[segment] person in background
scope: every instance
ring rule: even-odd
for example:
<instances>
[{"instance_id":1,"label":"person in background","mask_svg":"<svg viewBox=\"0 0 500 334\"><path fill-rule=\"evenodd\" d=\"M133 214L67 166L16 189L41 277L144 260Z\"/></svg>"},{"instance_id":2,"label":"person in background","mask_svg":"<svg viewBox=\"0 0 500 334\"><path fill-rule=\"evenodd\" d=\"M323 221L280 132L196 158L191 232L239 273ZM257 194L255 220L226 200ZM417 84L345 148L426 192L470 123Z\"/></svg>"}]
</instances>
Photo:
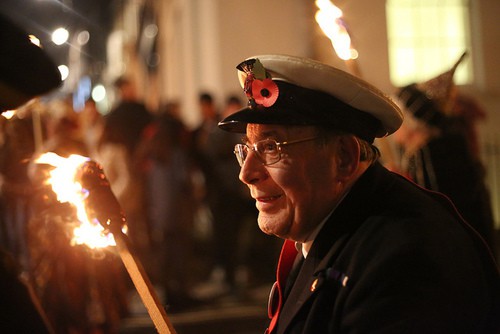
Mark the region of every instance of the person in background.
<instances>
[{"instance_id":1,"label":"person in background","mask_svg":"<svg viewBox=\"0 0 500 334\"><path fill-rule=\"evenodd\" d=\"M135 82L126 77L119 77L114 84L118 92L119 99L117 104L109 113L104 116L104 123L96 154L96 160L101 163L106 173L112 189L125 213L126 214L132 242L135 246L142 259L150 246L148 243L146 210L144 200L145 185L144 172L141 165L137 163L137 148L141 141L145 129L153 120L153 115L139 99Z\"/></svg>"},{"instance_id":2,"label":"person in background","mask_svg":"<svg viewBox=\"0 0 500 334\"><path fill-rule=\"evenodd\" d=\"M68 99L58 99L47 104L47 111L45 116L46 130L46 139L41 148L42 153L49 152L53 152L63 157L67 157L73 154L85 156L89 156L90 152L81 134L81 123L77 113L74 110L71 103Z\"/></svg>"},{"instance_id":3,"label":"person in background","mask_svg":"<svg viewBox=\"0 0 500 334\"><path fill-rule=\"evenodd\" d=\"M201 122L197 128L192 131L192 143L194 147L195 154L199 155L203 155L203 151L205 150L207 143L207 139L208 135L213 129L217 127L217 123L219 119L219 115L217 109L213 96L209 92L204 92L199 94L199 109L201 116Z\"/></svg>"},{"instance_id":4,"label":"person in background","mask_svg":"<svg viewBox=\"0 0 500 334\"><path fill-rule=\"evenodd\" d=\"M310 59L283 55L263 55L247 59L237 66L240 82L249 101L249 106L223 119L218 126L224 130L246 134L242 143L235 146L236 157L241 167L239 179L247 185L259 211L257 222L262 231L285 240L278 265L277 278L269 300L270 325L266 333L496 333L500 328L500 277L498 268L487 245L456 211L450 201L442 194L425 190L400 175L389 171L379 163L379 150L373 145L374 139L394 133L402 123L402 113L395 103L372 85L343 71Z\"/></svg>"},{"instance_id":5,"label":"person in background","mask_svg":"<svg viewBox=\"0 0 500 334\"><path fill-rule=\"evenodd\" d=\"M126 77L120 77L114 83L118 96L118 103L109 113L105 115L105 130L103 134L103 140L106 140L106 130L112 127L115 131L113 137L108 139L124 145L131 156L135 155L135 150L141 139L142 133L146 126L153 120L153 116L144 103L140 101L137 93L137 89L134 81Z\"/></svg>"},{"instance_id":6,"label":"person in background","mask_svg":"<svg viewBox=\"0 0 500 334\"><path fill-rule=\"evenodd\" d=\"M195 306L197 302L188 294L193 283L193 248L192 236L194 211L193 191L191 181L189 146L189 132L178 116L179 104L172 102L162 108L152 124L148 127L140 149L140 158L146 166L146 199L151 243L150 270L155 283L160 284L164 289L164 294L168 312L177 312Z\"/></svg>"},{"instance_id":7,"label":"person in background","mask_svg":"<svg viewBox=\"0 0 500 334\"><path fill-rule=\"evenodd\" d=\"M45 94L57 88L61 83L61 76L56 66L47 54L39 47L31 43L27 33L9 19L0 14L0 112L15 109L37 96ZM30 289L18 276L19 266L5 250L0 250L0 333L50 333L51 329L38 303Z\"/></svg>"},{"instance_id":8,"label":"person in background","mask_svg":"<svg viewBox=\"0 0 500 334\"><path fill-rule=\"evenodd\" d=\"M250 240L244 240L242 233L248 220L256 218L256 210L244 186L238 180L239 166L235 163L232 151L233 146L240 142L241 135L222 131L215 126L207 132L205 147L203 151L207 190L206 199L212 215L212 231L211 248L213 252L213 266L209 280L199 285L195 291L198 296L205 299L210 299L223 296L228 294L238 298L243 291L244 285L243 276L248 268L244 268L243 264ZM232 96L227 99L226 104L220 116L225 117L242 108L242 103L237 96Z\"/></svg>"},{"instance_id":9,"label":"person in background","mask_svg":"<svg viewBox=\"0 0 500 334\"><path fill-rule=\"evenodd\" d=\"M464 54L451 69L425 82L411 84L399 89L397 95L405 115L405 119L399 130L392 136L400 151L400 161L397 170L421 186L447 195L453 202L466 221L472 225L490 246L491 249L495 249L494 234L494 221L489 192L485 183L486 170L481 161L476 126L478 121L486 118L486 113L476 101L459 90L453 82L454 71L464 58Z\"/></svg>"},{"instance_id":10,"label":"person in background","mask_svg":"<svg viewBox=\"0 0 500 334\"><path fill-rule=\"evenodd\" d=\"M2 117L2 128L3 140L0 149L0 203L1 207L0 214L0 225L1 223L0 239L2 247L12 255L20 265L24 268L28 265L28 253L26 239L26 232L27 224L32 213L30 209L32 198L33 188L28 175L28 163L35 151L35 143L33 131L33 118L28 115L24 117L18 117L19 111L15 115L8 120Z\"/></svg>"},{"instance_id":11,"label":"person in background","mask_svg":"<svg viewBox=\"0 0 500 334\"><path fill-rule=\"evenodd\" d=\"M208 151L209 147L208 139L211 133L218 130L217 125L220 115L213 96L208 92L201 92L198 96L198 111L201 117L201 123L190 132L190 157L193 186L193 197L196 204L195 215L195 226L204 231L198 236L197 245L206 246L206 250L204 255L208 255L202 264L207 265L208 272L214 267L213 254L214 216L211 205L217 193L217 182L215 181L215 171L210 159ZM194 288L194 294L199 298L212 298L214 295L211 290L219 290L222 285L224 279L219 270L215 270L212 274L208 274L210 277L207 283L203 282ZM212 285L212 281L217 284Z\"/></svg>"},{"instance_id":12,"label":"person in background","mask_svg":"<svg viewBox=\"0 0 500 334\"><path fill-rule=\"evenodd\" d=\"M201 121L199 125L190 132L190 137L189 142L191 154L191 160L194 184L194 191L195 199L198 205L197 211L204 221L211 225L212 217L207 200L209 196L209 192L211 187L210 182L210 176L213 172L206 154L208 135L217 128L217 123L219 120L219 116L213 96L207 92L203 92L198 95L199 108L199 112L201 116Z\"/></svg>"},{"instance_id":13,"label":"person in background","mask_svg":"<svg viewBox=\"0 0 500 334\"><path fill-rule=\"evenodd\" d=\"M98 109L95 101L90 97L85 103L83 110L80 113L81 132L81 136L87 147L89 151L90 157L93 158L96 154L99 141L102 134L104 124L104 120L103 116Z\"/></svg>"}]
</instances>

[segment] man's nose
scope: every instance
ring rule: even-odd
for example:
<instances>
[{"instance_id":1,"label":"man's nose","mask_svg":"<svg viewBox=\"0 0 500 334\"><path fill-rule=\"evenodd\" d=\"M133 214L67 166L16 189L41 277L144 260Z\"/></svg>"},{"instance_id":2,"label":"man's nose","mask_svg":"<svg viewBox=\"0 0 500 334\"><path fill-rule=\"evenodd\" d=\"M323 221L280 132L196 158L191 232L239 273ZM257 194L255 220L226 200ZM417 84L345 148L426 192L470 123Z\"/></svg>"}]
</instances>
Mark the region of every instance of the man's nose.
<instances>
[{"instance_id":1,"label":"man's nose","mask_svg":"<svg viewBox=\"0 0 500 334\"><path fill-rule=\"evenodd\" d=\"M259 158L256 152L249 150L248 154L242 167L239 174L239 179L244 183L248 185L257 183L261 180L266 177L267 173L266 169L262 162Z\"/></svg>"}]
</instances>

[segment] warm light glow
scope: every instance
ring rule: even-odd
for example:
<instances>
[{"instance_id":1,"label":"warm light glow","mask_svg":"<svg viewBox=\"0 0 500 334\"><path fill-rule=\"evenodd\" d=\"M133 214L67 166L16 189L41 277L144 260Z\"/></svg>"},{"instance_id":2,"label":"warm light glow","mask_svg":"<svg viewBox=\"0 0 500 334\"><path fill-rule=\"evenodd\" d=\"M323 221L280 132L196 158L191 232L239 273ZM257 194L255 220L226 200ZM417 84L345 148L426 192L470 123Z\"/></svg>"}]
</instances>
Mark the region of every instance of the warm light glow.
<instances>
[{"instance_id":1,"label":"warm light glow","mask_svg":"<svg viewBox=\"0 0 500 334\"><path fill-rule=\"evenodd\" d=\"M41 47L41 43L39 39L34 35L29 35L28 37L31 43L39 47Z\"/></svg>"},{"instance_id":2,"label":"warm light glow","mask_svg":"<svg viewBox=\"0 0 500 334\"><path fill-rule=\"evenodd\" d=\"M333 47L338 57L344 60L356 59L358 54L356 50L351 47L351 39L342 18L342 11L328 0L316 0L316 5L319 9L316 14L315 18L320 27L328 38L331 40Z\"/></svg>"},{"instance_id":3,"label":"warm light glow","mask_svg":"<svg viewBox=\"0 0 500 334\"><path fill-rule=\"evenodd\" d=\"M105 87L101 84L97 84L92 90L91 95L94 101L98 102L103 101L106 97L106 91Z\"/></svg>"},{"instance_id":4,"label":"warm light glow","mask_svg":"<svg viewBox=\"0 0 500 334\"><path fill-rule=\"evenodd\" d=\"M2 116L7 119L11 119L16 113L16 110L9 110L2 112L1 116Z\"/></svg>"},{"instance_id":5,"label":"warm light glow","mask_svg":"<svg viewBox=\"0 0 500 334\"><path fill-rule=\"evenodd\" d=\"M52 189L57 196L57 200L63 203L67 202L71 204L75 207L79 225L73 231L72 244L84 244L93 249L116 245L113 235L111 233L107 233L99 222L94 220L90 221L87 215L84 201L88 195L87 190L82 188L82 186L75 178L79 169L82 165L91 159L78 155L71 155L66 159L54 153L50 152L42 155L35 161L40 164L48 164L55 167L50 173L50 177L46 182L52 186Z\"/></svg>"},{"instance_id":6,"label":"warm light glow","mask_svg":"<svg viewBox=\"0 0 500 334\"><path fill-rule=\"evenodd\" d=\"M69 76L69 70L68 66L64 65L59 65L58 68L60 72L61 76L61 80L65 81L64 80Z\"/></svg>"},{"instance_id":7,"label":"warm light glow","mask_svg":"<svg viewBox=\"0 0 500 334\"><path fill-rule=\"evenodd\" d=\"M80 45L85 45L89 42L90 38L90 34L88 31L84 30L85 31L81 31L77 36L77 41L79 44Z\"/></svg>"},{"instance_id":8,"label":"warm light glow","mask_svg":"<svg viewBox=\"0 0 500 334\"><path fill-rule=\"evenodd\" d=\"M67 29L63 28L57 28L52 34L52 40L56 45L60 45L65 44L69 37L69 33Z\"/></svg>"},{"instance_id":9,"label":"warm light glow","mask_svg":"<svg viewBox=\"0 0 500 334\"><path fill-rule=\"evenodd\" d=\"M144 34L147 38L153 38L157 36L158 32L158 26L154 24L150 24L145 27Z\"/></svg>"}]
</instances>

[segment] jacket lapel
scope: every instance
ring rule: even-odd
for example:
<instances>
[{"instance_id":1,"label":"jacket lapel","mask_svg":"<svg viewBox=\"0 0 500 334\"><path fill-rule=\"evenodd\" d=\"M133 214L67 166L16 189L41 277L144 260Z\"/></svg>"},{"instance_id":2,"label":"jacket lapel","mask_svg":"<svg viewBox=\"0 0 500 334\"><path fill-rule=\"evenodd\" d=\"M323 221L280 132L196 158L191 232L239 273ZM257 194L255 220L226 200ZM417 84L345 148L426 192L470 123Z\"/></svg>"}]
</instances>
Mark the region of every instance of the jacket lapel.
<instances>
[{"instance_id":1,"label":"jacket lapel","mask_svg":"<svg viewBox=\"0 0 500 334\"><path fill-rule=\"evenodd\" d=\"M309 298L319 291L324 280L319 277L319 273L329 272L329 279L339 280L339 287L349 278L345 273L337 272L333 265L335 260L351 236L366 219L373 201L371 191L376 179L380 181L380 177L384 170L379 164L375 164L361 177L341 204L337 208L331 216L316 238L291 291L280 313L278 325L278 333L283 333L292 322L294 318Z\"/></svg>"},{"instance_id":2,"label":"jacket lapel","mask_svg":"<svg viewBox=\"0 0 500 334\"><path fill-rule=\"evenodd\" d=\"M349 237L345 234L343 237L338 239L333 248L331 248L329 253L321 260L311 252L305 260L301 270L283 306L279 320L278 331L280 333L284 332L305 303L321 288L321 282L318 277L318 273L323 272L327 269L332 259L336 258L338 253L342 250L343 246Z\"/></svg>"}]
</instances>

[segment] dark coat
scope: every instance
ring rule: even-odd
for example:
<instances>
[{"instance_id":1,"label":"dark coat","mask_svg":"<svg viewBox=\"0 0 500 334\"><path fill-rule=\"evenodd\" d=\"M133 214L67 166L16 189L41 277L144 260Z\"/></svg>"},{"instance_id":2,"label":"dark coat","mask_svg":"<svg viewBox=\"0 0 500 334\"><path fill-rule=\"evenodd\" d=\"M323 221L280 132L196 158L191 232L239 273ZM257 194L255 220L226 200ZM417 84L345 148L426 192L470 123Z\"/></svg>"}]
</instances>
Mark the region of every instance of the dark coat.
<instances>
[{"instance_id":1,"label":"dark coat","mask_svg":"<svg viewBox=\"0 0 500 334\"><path fill-rule=\"evenodd\" d=\"M0 249L0 333L39 334L50 333L49 327L38 307L38 301L33 300L30 292L27 286L18 278L17 267L11 255Z\"/></svg>"},{"instance_id":2,"label":"dark coat","mask_svg":"<svg viewBox=\"0 0 500 334\"><path fill-rule=\"evenodd\" d=\"M469 224L479 232L491 248L495 248L494 239L494 220L489 193L485 183L485 170L482 164L472 153L467 143L467 138L461 133L446 133L429 141L410 161L409 176L418 184L428 189L441 192L451 199L460 213ZM416 177L420 173L422 177Z\"/></svg>"},{"instance_id":3,"label":"dark coat","mask_svg":"<svg viewBox=\"0 0 500 334\"><path fill-rule=\"evenodd\" d=\"M472 229L457 216L453 207L443 195L425 191L402 177L387 170L376 163L360 179L328 220L316 239L280 314L276 333L498 333L499 309L500 279L498 270L487 247Z\"/></svg>"}]
</instances>

